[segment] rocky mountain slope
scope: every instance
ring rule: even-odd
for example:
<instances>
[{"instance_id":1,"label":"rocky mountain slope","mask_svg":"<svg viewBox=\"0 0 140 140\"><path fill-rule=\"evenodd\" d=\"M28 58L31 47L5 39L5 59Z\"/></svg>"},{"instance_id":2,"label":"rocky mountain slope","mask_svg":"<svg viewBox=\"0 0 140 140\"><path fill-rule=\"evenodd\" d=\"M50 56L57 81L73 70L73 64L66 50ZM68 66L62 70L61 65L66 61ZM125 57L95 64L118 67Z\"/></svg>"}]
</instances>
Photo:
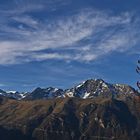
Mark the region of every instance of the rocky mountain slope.
<instances>
[{"instance_id":1,"label":"rocky mountain slope","mask_svg":"<svg viewBox=\"0 0 140 140\"><path fill-rule=\"evenodd\" d=\"M19 101L3 98L0 99L0 136L1 140L46 140L88 140L105 139L110 140L108 139L121 140L140 140L140 131L139 133L140 125L140 97L131 98L127 98L124 100L120 100L109 98L102 98L98 97L95 99L87 99L85 100L77 98L63 98L47 100L22 101Z\"/></svg>"},{"instance_id":2,"label":"rocky mountain slope","mask_svg":"<svg viewBox=\"0 0 140 140\"><path fill-rule=\"evenodd\" d=\"M0 98L0 140L140 140L140 96L138 92L134 89L128 85L114 84L108 84L102 80L98 79L96 80L88 80L78 85L73 88L67 90L63 90L54 88L48 88L44 89L38 88L24 97L24 99L17 100L1 95Z\"/></svg>"},{"instance_id":3,"label":"rocky mountain slope","mask_svg":"<svg viewBox=\"0 0 140 140\"><path fill-rule=\"evenodd\" d=\"M27 92L23 93L25 92L21 93L17 92L19 91L5 91L0 89L0 96L1 96L13 99L20 100L26 97L29 93Z\"/></svg>"},{"instance_id":4,"label":"rocky mountain slope","mask_svg":"<svg viewBox=\"0 0 140 140\"><path fill-rule=\"evenodd\" d=\"M62 98L69 97L76 97L84 99L98 97L96 96L108 97L112 96L114 97L125 96L129 96L129 95L133 96L138 93L135 89L128 85L120 84L110 84L106 82L101 79L91 79L86 81L85 81L72 88L68 89L65 90L51 87L45 88L37 88L33 91L29 93L29 92L24 93L20 93L15 91L6 91L0 90L0 95L3 96L19 100L23 100L21 99L27 100L46 99Z\"/></svg>"}]
</instances>

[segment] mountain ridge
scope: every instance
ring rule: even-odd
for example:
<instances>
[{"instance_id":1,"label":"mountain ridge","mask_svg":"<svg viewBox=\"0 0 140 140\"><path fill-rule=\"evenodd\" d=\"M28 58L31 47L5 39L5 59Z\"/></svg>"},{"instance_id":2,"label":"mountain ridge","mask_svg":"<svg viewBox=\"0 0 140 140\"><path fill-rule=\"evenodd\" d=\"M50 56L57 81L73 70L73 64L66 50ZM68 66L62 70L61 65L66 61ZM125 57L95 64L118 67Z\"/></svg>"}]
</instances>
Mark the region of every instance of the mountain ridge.
<instances>
[{"instance_id":1,"label":"mountain ridge","mask_svg":"<svg viewBox=\"0 0 140 140\"><path fill-rule=\"evenodd\" d=\"M27 100L46 99L60 98L71 97L77 97L85 99L88 98L93 98L97 96L117 96L121 95L125 96L129 96L130 94L133 96L139 92L134 89L134 88L128 85L124 84L112 84L108 83L101 79L89 79L71 88L63 90L64 89L59 89L54 87L42 88L39 87L34 90L31 92L24 92L20 93L17 91L8 91L0 90L0 96L3 96L11 98L18 100L27 99Z\"/></svg>"},{"instance_id":2,"label":"mountain ridge","mask_svg":"<svg viewBox=\"0 0 140 140\"><path fill-rule=\"evenodd\" d=\"M104 139L121 140L119 139L126 140L139 140L140 138L139 127L140 129L140 98L129 98L125 100L121 99L103 98L98 97L96 98L89 98L85 99L77 98L58 98L46 100L34 100L22 101L24 100L19 101L11 99L2 99L2 101L0 96L0 138L3 140L8 140L12 138L12 140L60 140L58 139L65 140L83 140Z\"/></svg>"},{"instance_id":3,"label":"mountain ridge","mask_svg":"<svg viewBox=\"0 0 140 140\"><path fill-rule=\"evenodd\" d=\"M0 140L8 140L10 139L15 140L58 140L97 140L101 139L114 140L140 140L140 134L139 132L140 128L140 94L133 88L131 86L119 84L110 84L100 79L90 79L72 88L64 90L50 87L46 88L36 88L32 93L26 93L26 97L22 99L16 99L11 96L5 96L0 95ZM15 93L10 93L12 95ZM9 91L7 94L9 95Z\"/></svg>"}]
</instances>

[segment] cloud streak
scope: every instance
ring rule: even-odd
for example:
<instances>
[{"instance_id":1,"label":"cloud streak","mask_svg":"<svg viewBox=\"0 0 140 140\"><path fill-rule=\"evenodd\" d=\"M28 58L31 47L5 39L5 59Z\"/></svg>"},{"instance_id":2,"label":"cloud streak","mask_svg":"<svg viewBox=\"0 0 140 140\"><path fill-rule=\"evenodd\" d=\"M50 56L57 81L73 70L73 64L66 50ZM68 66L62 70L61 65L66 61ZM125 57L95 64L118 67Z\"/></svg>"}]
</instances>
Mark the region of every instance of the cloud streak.
<instances>
[{"instance_id":1,"label":"cloud streak","mask_svg":"<svg viewBox=\"0 0 140 140\"><path fill-rule=\"evenodd\" d=\"M125 13L115 16L114 16L107 12L90 9L86 9L65 17L60 16L52 20L40 20L25 12L28 11L33 10L33 8L28 8L23 10L21 13L17 12L16 16L14 15L11 16L10 13L3 14L0 21L0 50L0 64L3 65L16 64L25 63L33 61L59 60L72 61L91 62L99 58L107 55L113 52L124 52L134 47L139 43L139 39L140 33L138 29L138 23L139 19L133 21L133 15L129 13Z\"/></svg>"}]
</instances>

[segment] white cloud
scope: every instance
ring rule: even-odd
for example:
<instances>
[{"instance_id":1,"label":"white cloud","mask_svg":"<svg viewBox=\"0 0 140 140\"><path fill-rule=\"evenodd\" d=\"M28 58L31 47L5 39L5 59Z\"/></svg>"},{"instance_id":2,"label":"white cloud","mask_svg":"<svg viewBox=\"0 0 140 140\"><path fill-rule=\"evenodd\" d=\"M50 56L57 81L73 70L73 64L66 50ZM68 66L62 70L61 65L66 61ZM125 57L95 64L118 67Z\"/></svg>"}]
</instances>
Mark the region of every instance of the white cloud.
<instances>
[{"instance_id":1,"label":"white cloud","mask_svg":"<svg viewBox=\"0 0 140 140\"><path fill-rule=\"evenodd\" d=\"M55 53L49 53L47 54L40 54L42 55L37 54L33 54L32 57L33 60L42 61L48 59L63 59L68 60L72 58L68 55L66 55Z\"/></svg>"},{"instance_id":2,"label":"white cloud","mask_svg":"<svg viewBox=\"0 0 140 140\"><path fill-rule=\"evenodd\" d=\"M38 23L36 19L35 21L32 17L28 16L24 15L26 16L21 16L23 17L19 16L13 17L13 21L14 19L15 21L20 23L23 24L27 25L33 28L36 28L39 23Z\"/></svg>"},{"instance_id":3,"label":"white cloud","mask_svg":"<svg viewBox=\"0 0 140 140\"><path fill-rule=\"evenodd\" d=\"M20 63L34 61L40 61L44 60L57 59L69 61L76 61L89 62L115 51L123 52L131 48L136 45L139 41L139 37L140 33L138 29L138 22L132 22L132 14L126 13L117 16L113 16L106 12L93 10L89 10L85 10L74 15L66 17L60 17L46 22L44 21L40 21L27 14L19 14L19 12L17 16L6 17L5 15L0 22L0 34L5 34L11 38L11 40L4 38L0 40L0 64L4 65ZM15 26L10 25L8 24L12 22L16 22ZM51 50L51 53L47 53L47 50Z\"/></svg>"}]
</instances>

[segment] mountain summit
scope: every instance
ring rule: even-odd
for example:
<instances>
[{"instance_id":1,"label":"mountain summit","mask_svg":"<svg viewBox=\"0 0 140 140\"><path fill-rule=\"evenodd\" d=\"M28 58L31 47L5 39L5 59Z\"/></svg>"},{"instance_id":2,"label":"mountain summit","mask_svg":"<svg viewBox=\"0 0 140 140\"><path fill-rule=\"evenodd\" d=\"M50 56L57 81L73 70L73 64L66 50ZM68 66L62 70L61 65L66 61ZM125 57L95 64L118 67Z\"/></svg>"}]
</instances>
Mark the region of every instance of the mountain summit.
<instances>
[{"instance_id":1,"label":"mountain summit","mask_svg":"<svg viewBox=\"0 0 140 140\"><path fill-rule=\"evenodd\" d=\"M112 84L108 83L101 79L90 79L88 80L83 82L69 89L67 89L65 90L52 87L44 88L37 87L39 88L37 88L33 91L29 93L28 92L24 93L20 93L16 91L12 92L13 91L6 91L0 90L0 95L3 96L16 99L19 100L23 100L21 99L28 100L47 99L61 98L70 97L75 97L85 99L90 98L94 98L98 96L103 97L110 97L115 98L119 97L134 96L138 94L138 93L135 89L128 85L122 84Z\"/></svg>"},{"instance_id":2,"label":"mountain summit","mask_svg":"<svg viewBox=\"0 0 140 140\"><path fill-rule=\"evenodd\" d=\"M36 88L33 92L29 93L21 93L9 91L7 92L0 89L0 139L3 140L97 140L101 139L114 140L140 140L140 95L135 89L130 86L122 84L110 84L101 79L91 79L81 83L77 85L72 88L64 90L51 87L45 88Z\"/></svg>"}]
</instances>

